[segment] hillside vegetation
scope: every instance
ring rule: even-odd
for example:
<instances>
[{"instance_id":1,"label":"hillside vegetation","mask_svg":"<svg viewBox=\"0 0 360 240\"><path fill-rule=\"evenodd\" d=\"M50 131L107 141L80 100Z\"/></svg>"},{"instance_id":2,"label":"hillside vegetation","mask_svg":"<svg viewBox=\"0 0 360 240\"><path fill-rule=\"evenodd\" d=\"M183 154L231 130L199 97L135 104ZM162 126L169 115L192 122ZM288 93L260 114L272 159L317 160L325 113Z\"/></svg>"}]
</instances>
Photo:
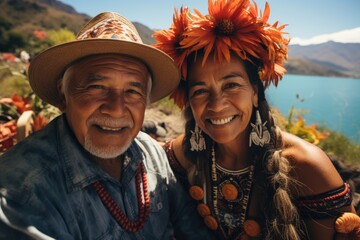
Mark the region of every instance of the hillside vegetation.
<instances>
[{"instance_id":1,"label":"hillside vegetation","mask_svg":"<svg viewBox=\"0 0 360 240\"><path fill-rule=\"evenodd\" d=\"M67 5L63 4L59 1L53 0L2 0L0 3L0 22L2 26L7 25L9 30L29 36L36 30L46 30L66 28L74 32L79 31L84 24L90 20L90 17L86 15L77 13L73 8Z\"/></svg>"}]
</instances>

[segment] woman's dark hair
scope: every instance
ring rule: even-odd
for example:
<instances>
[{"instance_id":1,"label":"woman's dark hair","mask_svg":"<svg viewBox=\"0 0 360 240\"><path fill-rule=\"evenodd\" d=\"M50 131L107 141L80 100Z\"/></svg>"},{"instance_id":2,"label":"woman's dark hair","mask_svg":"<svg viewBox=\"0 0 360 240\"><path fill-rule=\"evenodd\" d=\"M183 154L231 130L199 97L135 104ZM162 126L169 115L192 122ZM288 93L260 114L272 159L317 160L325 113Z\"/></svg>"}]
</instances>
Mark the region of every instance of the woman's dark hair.
<instances>
[{"instance_id":1,"label":"woman's dark hair","mask_svg":"<svg viewBox=\"0 0 360 240\"><path fill-rule=\"evenodd\" d=\"M257 109L254 106L251 118L251 122L255 122L256 118L256 112L258 109L263 123L266 121L266 126L270 133L271 137L270 143L262 147L253 144L250 148L251 154L256 161L255 166L254 187L260 188L262 192L267 193L261 196L261 208L260 212L265 220L266 229L263 234L266 240L275 239L280 239L295 240L306 239L300 226L297 210L292 201L289 189L289 183L294 180L289 177L290 166L288 160L281 156L282 143L281 132L275 125L270 112L270 108L266 100L264 86L259 77L259 61L253 59L250 61L244 61L245 67L251 84L257 88L258 100L259 105ZM205 151L195 152L190 151L191 147L190 144L191 132L195 126L195 119L188 103L184 111L184 116L186 121L185 128L185 135L183 144L185 157L193 162L194 166L202 167L207 164L202 164L211 158L211 146L215 144L211 138L203 132L207 148ZM191 70L191 64L199 54L188 57L188 70ZM230 57L236 57L234 54ZM201 172L202 168L197 171ZM185 92L189 92L187 88ZM194 181L202 181L198 179ZM200 174L199 176L205 176Z\"/></svg>"}]
</instances>

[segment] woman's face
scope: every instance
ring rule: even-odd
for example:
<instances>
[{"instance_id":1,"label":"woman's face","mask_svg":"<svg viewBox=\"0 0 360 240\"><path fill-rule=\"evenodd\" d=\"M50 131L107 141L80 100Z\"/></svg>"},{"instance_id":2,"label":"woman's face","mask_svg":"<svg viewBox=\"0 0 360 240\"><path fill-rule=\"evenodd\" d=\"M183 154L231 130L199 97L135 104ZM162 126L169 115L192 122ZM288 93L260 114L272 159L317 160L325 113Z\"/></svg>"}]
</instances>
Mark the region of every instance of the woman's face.
<instances>
[{"instance_id":1,"label":"woman's face","mask_svg":"<svg viewBox=\"0 0 360 240\"><path fill-rule=\"evenodd\" d=\"M216 142L221 144L230 143L234 141L239 141L248 140L248 126L251 118L253 107L258 107L258 100L257 89L251 85L244 63L241 59L233 55L230 62L225 61L221 64L214 62L211 55L203 67L201 63L202 59L198 58L197 61L190 66L188 78L189 84L189 101L195 119L199 127Z\"/></svg>"}]
</instances>

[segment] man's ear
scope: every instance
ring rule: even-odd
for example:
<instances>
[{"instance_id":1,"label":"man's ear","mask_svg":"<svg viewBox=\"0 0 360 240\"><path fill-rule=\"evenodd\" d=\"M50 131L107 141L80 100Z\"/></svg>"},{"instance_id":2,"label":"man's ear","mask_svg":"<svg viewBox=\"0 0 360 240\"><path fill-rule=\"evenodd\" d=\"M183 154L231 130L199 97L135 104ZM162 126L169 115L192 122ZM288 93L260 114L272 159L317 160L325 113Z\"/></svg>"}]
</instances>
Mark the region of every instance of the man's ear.
<instances>
[{"instance_id":1,"label":"man's ear","mask_svg":"<svg viewBox=\"0 0 360 240\"><path fill-rule=\"evenodd\" d=\"M61 78L60 78L57 83L57 90L60 98L60 102L58 106L57 107L61 110L59 111L64 112L66 108L66 100L65 96L64 91L63 79Z\"/></svg>"}]
</instances>

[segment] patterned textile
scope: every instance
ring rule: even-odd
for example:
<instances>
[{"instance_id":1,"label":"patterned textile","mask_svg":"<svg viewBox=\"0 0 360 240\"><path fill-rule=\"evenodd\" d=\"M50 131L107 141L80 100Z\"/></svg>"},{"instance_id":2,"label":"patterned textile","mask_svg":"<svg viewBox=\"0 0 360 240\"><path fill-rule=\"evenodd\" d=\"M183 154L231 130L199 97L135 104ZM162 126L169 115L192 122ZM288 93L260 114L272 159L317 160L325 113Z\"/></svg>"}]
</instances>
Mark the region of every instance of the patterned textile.
<instances>
[{"instance_id":1,"label":"patterned textile","mask_svg":"<svg viewBox=\"0 0 360 240\"><path fill-rule=\"evenodd\" d=\"M219 215L217 216L223 236L226 236L227 239L234 236L239 234L239 230L243 230L243 223L240 219L244 219L247 213L248 202L248 198L251 190L249 184L250 174L250 167L237 171L231 171L223 168L217 164L216 169L218 180L219 185L218 190L218 203ZM236 187L238 193L236 198L232 200L226 199L222 191L222 189L226 184L230 184Z\"/></svg>"},{"instance_id":2,"label":"patterned textile","mask_svg":"<svg viewBox=\"0 0 360 240\"><path fill-rule=\"evenodd\" d=\"M297 205L300 215L304 218L320 219L333 217L337 217L341 215L341 212L338 210L342 207L350 205L352 201L352 197L350 188L348 184L344 182L344 185L337 189L320 194L298 198L295 203Z\"/></svg>"}]
</instances>

